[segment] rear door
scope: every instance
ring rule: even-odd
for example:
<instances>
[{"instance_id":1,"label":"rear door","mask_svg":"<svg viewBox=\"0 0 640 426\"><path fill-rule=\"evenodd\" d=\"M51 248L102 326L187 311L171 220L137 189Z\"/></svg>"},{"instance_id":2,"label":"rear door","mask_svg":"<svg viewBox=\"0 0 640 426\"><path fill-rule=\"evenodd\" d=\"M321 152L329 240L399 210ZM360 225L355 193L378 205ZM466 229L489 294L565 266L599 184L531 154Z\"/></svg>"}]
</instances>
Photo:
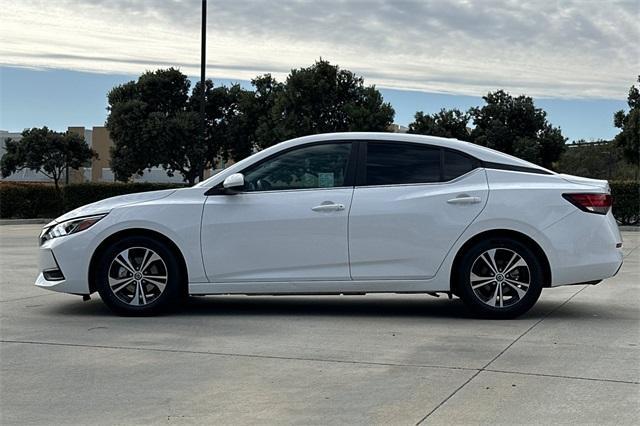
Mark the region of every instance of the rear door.
<instances>
[{"instance_id":1,"label":"rear door","mask_svg":"<svg viewBox=\"0 0 640 426\"><path fill-rule=\"evenodd\" d=\"M349 219L349 245L351 277L355 280L395 279L428 279L435 275L452 245L483 209L487 201L488 189L486 175L477 160L457 151L424 144L386 141L362 142L358 174Z\"/></svg>"}]
</instances>

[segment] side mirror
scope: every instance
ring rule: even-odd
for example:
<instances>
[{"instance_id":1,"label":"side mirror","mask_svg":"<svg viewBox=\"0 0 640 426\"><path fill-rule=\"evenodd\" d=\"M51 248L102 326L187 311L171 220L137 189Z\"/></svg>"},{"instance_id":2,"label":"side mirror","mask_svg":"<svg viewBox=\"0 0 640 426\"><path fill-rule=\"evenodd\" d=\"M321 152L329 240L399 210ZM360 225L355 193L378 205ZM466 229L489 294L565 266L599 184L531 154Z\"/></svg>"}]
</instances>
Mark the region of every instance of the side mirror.
<instances>
[{"instance_id":1,"label":"side mirror","mask_svg":"<svg viewBox=\"0 0 640 426\"><path fill-rule=\"evenodd\" d=\"M236 173L229 176L224 180L223 185L224 189L233 191L234 190L239 190L243 188L245 183L244 180L244 175L241 173Z\"/></svg>"}]
</instances>

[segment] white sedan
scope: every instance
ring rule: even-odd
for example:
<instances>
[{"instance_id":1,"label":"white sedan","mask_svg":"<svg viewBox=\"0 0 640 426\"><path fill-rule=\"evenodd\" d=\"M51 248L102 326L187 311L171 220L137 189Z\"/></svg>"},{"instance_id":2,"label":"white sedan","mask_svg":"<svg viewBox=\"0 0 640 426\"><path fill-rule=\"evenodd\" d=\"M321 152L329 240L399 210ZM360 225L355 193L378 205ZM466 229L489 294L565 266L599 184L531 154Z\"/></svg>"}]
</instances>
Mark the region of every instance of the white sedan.
<instances>
[{"instance_id":1,"label":"white sedan","mask_svg":"<svg viewBox=\"0 0 640 426\"><path fill-rule=\"evenodd\" d=\"M45 226L40 237L40 271L36 286L87 297L95 291L116 314L147 315L164 311L187 295L236 294L283 294L446 293L457 295L478 315L500 318L516 317L533 307L544 287L598 282L616 274L622 263L622 240L612 212L608 182L554 173L525 161L476 145L452 139L389 133L339 133L310 136L283 142L245 159L193 187L125 195L90 204L67 213Z\"/></svg>"}]
</instances>

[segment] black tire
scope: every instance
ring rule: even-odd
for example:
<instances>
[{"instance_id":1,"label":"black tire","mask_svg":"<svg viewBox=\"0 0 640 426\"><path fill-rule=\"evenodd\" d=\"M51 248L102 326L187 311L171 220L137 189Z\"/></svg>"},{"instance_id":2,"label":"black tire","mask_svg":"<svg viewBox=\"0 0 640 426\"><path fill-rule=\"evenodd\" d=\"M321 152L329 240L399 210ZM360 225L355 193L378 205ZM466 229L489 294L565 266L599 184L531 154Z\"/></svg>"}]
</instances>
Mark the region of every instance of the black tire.
<instances>
[{"instance_id":1,"label":"black tire","mask_svg":"<svg viewBox=\"0 0 640 426\"><path fill-rule=\"evenodd\" d=\"M517 317L527 312L537 302L543 287L543 280L542 267L540 261L533 251L524 244L508 237L502 238L493 238L477 243L466 251L462 256L456 276L455 292L475 315L485 318L502 319L508 319ZM520 265L520 257L526 265L517 267L509 273L517 275L506 275L501 273L509 267L509 260ZM474 273L476 291L472 286L472 268ZM481 280L488 276L493 276L494 281L488 282L491 278ZM500 278L501 288L497 287ZM514 252L518 257L512 257ZM493 265L489 264L493 258Z\"/></svg>"},{"instance_id":2,"label":"black tire","mask_svg":"<svg viewBox=\"0 0 640 426\"><path fill-rule=\"evenodd\" d=\"M97 289L103 302L116 314L126 316L146 316L157 315L177 306L182 298L182 287L183 279L180 267L175 255L165 244L155 239L145 236L130 236L115 242L104 250L98 261L94 278ZM133 272L138 272L138 268L142 266L143 256L149 259L156 259L148 262L147 269L139 274L139 280L134 279L133 274L127 266L122 253L126 251ZM110 284L123 280L112 288ZM126 280L131 275L131 283L127 284ZM154 252L160 259L153 257ZM152 277L155 284L151 284ZM157 278L162 276L167 278Z\"/></svg>"}]
</instances>

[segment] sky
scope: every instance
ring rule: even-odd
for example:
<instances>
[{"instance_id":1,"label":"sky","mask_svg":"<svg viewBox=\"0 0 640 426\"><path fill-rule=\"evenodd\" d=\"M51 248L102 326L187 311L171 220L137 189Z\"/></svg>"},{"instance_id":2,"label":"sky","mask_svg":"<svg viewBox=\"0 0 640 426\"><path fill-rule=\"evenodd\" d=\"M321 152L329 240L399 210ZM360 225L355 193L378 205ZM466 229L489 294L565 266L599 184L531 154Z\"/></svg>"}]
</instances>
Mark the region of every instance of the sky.
<instances>
[{"instance_id":1,"label":"sky","mask_svg":"<svg viewBox=\"0 0 640 426\"><path fill-rule=\"evenodd\" d=\"M376 1L345 0L209 1L208 25L207 76L219 84L233 81L248 86L250 78L269 72L282 81L292 68L308 66L321 57L363 76L367 84L375 84L396 110L396 123L408 125L416 111L435 112L442 108L466 108L483 104L481 96L497 88L534 97L537 106L546 109L550 123L560 127L570 140L608 138L618 133L611 123L614 111L625 108L626 93L640 71L640 2L636 0L607 1L578 0ZM199 75L200 0L96 0L18 1L0 0L0 129L14 131L45 125L60 130L72 125L102 125L106 117L106 92L113 86L134 79L144 71L177 65L188 76Z\"/></svg>"}]
</instances>

